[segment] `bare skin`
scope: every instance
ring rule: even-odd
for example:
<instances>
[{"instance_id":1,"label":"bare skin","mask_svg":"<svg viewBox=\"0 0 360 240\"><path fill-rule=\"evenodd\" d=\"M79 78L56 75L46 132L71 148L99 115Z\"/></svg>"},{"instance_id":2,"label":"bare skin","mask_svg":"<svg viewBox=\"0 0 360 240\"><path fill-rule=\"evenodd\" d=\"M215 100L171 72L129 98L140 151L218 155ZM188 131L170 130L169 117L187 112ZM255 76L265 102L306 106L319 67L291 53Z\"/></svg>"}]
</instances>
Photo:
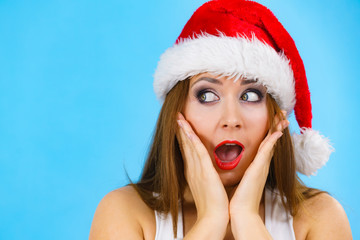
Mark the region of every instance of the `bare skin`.
<instances>
[{"instance_id":1,"label":"bare skin","mask_svg":"<svg viewBox=\"0 0 360 240\"><path fill-rule=\"evenodd\" d=\"M276 129L270 130L268 124L266 104L261 97L261 87L245 82L235 82L230 79L218 78L209 74L202 74L191 79L188 99L183 114L178 115L179 133L178 139L180 143L185 166L185 174L188 184L184 197L183 210L184 239L272 239L264 226L265 211L263 193L274 145L284 129L288 126L289 122L280 115L275 117ZM90 239L155 239L156 227L154 211L147 206L132 187L125 187L114 191L105 196L97 208L90 233ZM326 194L320 194L306 201L295 217L293 223L296 239L352 239L349 223L342 206L333 198ZM216 144L225 139L235 139L244 144L245 150L242 160L234 169L223 171L217 167L212 153Z\"/></svg>"},{"instance_id":2,"label":"bare skin","mask_svg":"<svg viewBox=\"0 0 360 240\"><path fill-rule=\"evenodd\" d=\"M101 239L107 240L118 239L137 239L154 240L156 232L156 227L154 211L145 204L135 190L131 187L127 186L113 191L106 195L100 203L96 211L92 225L89 238L90 240ZM347 217L341 205L333 198L326 194L321 194L311 199L305 201L305 209L301 209L295 217L293 223L295 235L297 240L328 239L332 240L339 239L352 239L350 227ZM196 221L196 209L194 203L187 203L184 207L184 221L185 229L184 233L186 234ZM231 229L227 229L225 239L232 239Z\"/></svg>"}]
</instances>

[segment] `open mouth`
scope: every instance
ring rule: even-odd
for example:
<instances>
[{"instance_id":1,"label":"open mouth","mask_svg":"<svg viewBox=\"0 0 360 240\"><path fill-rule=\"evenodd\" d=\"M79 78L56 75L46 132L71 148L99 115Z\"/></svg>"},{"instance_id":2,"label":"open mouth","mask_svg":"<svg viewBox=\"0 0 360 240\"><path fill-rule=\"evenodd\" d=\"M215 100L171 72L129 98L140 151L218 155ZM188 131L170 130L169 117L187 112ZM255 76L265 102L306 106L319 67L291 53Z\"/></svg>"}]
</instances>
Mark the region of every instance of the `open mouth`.
<instances>
[{"instance_id":1,"label":"open mouth","mask_svg":"<svg viewBox=\"0 0 360 240\"><path fill-rule=\"evenodd\" d=\"M216 146L214 150L214 155L216 163L217 163L218 167L224 170L230 170L236 167L240 161L242 157L244 150L244 146L239 142L235 140L225 140Z\"/></svg>"}]
</instances>

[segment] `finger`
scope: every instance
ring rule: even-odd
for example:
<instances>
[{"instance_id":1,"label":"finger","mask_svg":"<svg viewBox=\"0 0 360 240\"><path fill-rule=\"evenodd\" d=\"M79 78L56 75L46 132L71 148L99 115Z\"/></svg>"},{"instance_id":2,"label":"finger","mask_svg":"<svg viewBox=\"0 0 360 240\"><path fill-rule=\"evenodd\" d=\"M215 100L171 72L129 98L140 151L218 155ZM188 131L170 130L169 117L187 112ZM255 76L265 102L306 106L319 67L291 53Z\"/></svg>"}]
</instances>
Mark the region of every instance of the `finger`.
<instances>
[{"instance_id":1,"label":"finger","mask_svg":"<svg viewBox=\"0 0 360 240\"><path fill-rule=\"evenodd\" d=\"M263 145L267 142L272 134L273 133L275 132L271 129L269 129L267 134L263 141L261 143L258 149L261 149Z\"/></svg>"},{"instance_id":2,"label":"finger","mask_svg":"<svg viewBox=\"0 0 360 240\"><path fill-rule=\"evenodd\" d=\"M280 132L276 132L272 134L271 134L268 140L264 143L262 148L258 150L258 152L254 160L249 167L245 173L247 175L248 179L257 183L261 186L265 183L268 173L272 156L273 156L273 147L278 139L281 137L282 133Z\"/></svg>"},{"instance_id":3,"label":"finger","mask_svg":"<svg viewBox=\"0 0 360 240\"><path fill-rule=\"evenodd\" d=\"M177 117L178 120L186 120L182 113L178 112Z\"/></svg>"},{"instance_id":4,"label":"finger","mask_svg":"<svg viewBox=\"0 0 360 240\"><path fill-rule=\"evenodd\" d=\"M183 145L182 156L184 164L184 169L185 177L189 185L190 184L191 184L193 179L196 178L201 175L202 171L203 171L202 167L200 163L200 160L196 152L187 138L186 134L181 129L181 134L184 139Z\"/></svg>"},{"instance_id":5,"label":"finger","mask_svg":"<svg viewBox=\"0 0 360 240\"><path fill-rule=\"evenodd\" d=\"M277 131L268 135L267 139L263 141L262 146L259 150L254 160L245 172L245 173L235 194L245 194L254 200L250 203L253 209L257 210L259 205L268 174L272 155L272 149L276 142L281 136L282 132Z\"/></svg>"},{"instance_id":6,"label":"finger","mask_svg":"<svg viewBox=\"0 0 360 240\"><path fill-rule=\"evenodd\" d=\"M287 119L287 112L284 110L280 110L282 111L278 114L280 115L279 118L279 123L281 124L282 128L282 130L286 128L289 124L289 121Z\"/></svg>"},{"instance_id":7,"label":"finger","mask_svg":"<svg viewBox=\"0 0 360 240\"><path fill-rule=\"evenodd\" d=\"M180 127L179 131L180 139L180 144L182 151L182 152L185 157L185 162L188 162L189 159L192 159L197 156L196 152L192 143L191 140L192 137L184 130L183 121L182 123L179 119L178 122L178 123Z\"/></svg>"},{"instance_id":8,"label":"finger","mask_svg":"<svg viewBox=\"0 0 360 240\"><path fill-rule=\"evenodd\" d=\"M283 133L279 131L275 131L277 132L272 133L266 141L263 141L261 148L259 148L258 153L259 154L266 155L266 156L271 154L274 146L277 141L283 134Z\"/></svg>"},{"instance_id":9,"label":"finger","mask_svg":"<svg viewBox=\"0 0 360 240\"><path fill-rule=\"evenodd\" d=\"M187 167L185 168L187 176L193 177L193 175L197 175L201 176L204 175L208 175L209 171L215 172L215 170L212 164L211 159L209 155L207 150L199 138L192 129L190 125L186 120L178 119L178 121L180 128L180 132L183 140L182 142L184 158L184 161ZM192 171L187 171L190 170Z\"/></svg>"},{"instance_id":10,"label":"finger","mask_svg":"<svg viewBox=\"0 0 360 240\"><path fill-rule=\"evenodd\" d=\"M255 164L263 165L266 164L265 166L269 165L271 161L273 154L274 145L275 145L277 141L283 134L281 131L277 131L273 133L271 133L269 132L267 137L261 144L258 150L258 152L254 160Z\"/></svg>"},{"instance_id":11,"label":"finger","mask_svg":"<svg viewBox=\"0 0 360 240\"><path fill-rule=\"evenodd\" d=\"M282 131L283 128L281 127L285 124L283 124L283 120L286 120L286 111L284 110L282 110L276 114L274 118L274 129L272 129L273 132L278 131Z\"/></svg>"},{"instance_id":12,"label":"finger","mask_svg":"<svg viewBox=\"0 0 360 240\"><path fill-rule=\"evenodd\" d=\"M194 153L195 151L189 137L184 130L184 128L183 123L179 120L177 120L179 127L178 135L178 139L180 147L181 152L183 157L185 170L187 171L187 169L194 169L197 167L195 166L194 165L195 161L190 161L195 158L193 157L198 157Z\"/></svg>"},{"instance_id":13,"label":"finger","mask_svg":"<svg viewBox=\"0 0 360 240\"><path fill-rule=\"evenodd\" d=\"M182 114L179 114L179 118L178 121L180 122L185 133L191 143L191 144L194 149L198 154L199 158L203 159L204 158L209 158L209 154L207 150L203 144L200 139L197 135L193 130L191 126L188 121L186 121Z\"/></svg>"},{"instance_id":14,"label":"finger","mask_svg":"<svg viewBox=\"0 0 360 240\"><path fill-rule=\"evenodd\" d=\"M261 148L264 144L270 138L271 134L277 131L281 131L281 132L288 127L290 122L287 120L286 115L287 117L287 112L284 110L280 110L282 111L275 115L274 120L274 129L269 129L268 133L267 134L263 141L260 145L259 148Z\"/></svg>"},{"instance_id":15,"label":"finger","mask_svg":"<svg viewBox=\"0 0 360 240\"><path fill-rule=\"evenodd\" d=\"M200 139L193 130L191 126L188 121L185 120L182 115L179 114L179 116L178 120L181 124L184 132L188 139L188 144L191 145L193 152L192 157L197 159L195 163L192 164L196 164L199 172L197 173L202 173L203 171L206 175L206 171L215 171L215 169L212 163L210 158L209 153Z\"/></svg>"},{"instance_id":16,"label":"finger","mask_svg":"<svg viewBox=\"0 0 360 240\"><path fill-rule=\"evenodd\" d=\"M198 144L200 142L202 146L202 144L200 140L196 134L194 132L189 124L186 120L177 120L180 127L181 136L182 136L183 145L191 149L193 153L197 153L197 151L196 144Z\"/></svg>"},{"instance_id":17,"label":"finger","mask_svg":"<svg viewBox=\"0 0 360 240\"><path fill-rule=\"evenodd\" d=\"M186 135L189 136L189 143L192 147L193 153L192 157L192 161L196 162L192 164L196 166L198 175L199 174L205 174L209 172L207 171L215 171L214 167L211 161L211 159L207 150L197 135L192 131L191 127L187 122L183 122L184 126L184 131L187 132Z\"/></svg>"}]
</instances>

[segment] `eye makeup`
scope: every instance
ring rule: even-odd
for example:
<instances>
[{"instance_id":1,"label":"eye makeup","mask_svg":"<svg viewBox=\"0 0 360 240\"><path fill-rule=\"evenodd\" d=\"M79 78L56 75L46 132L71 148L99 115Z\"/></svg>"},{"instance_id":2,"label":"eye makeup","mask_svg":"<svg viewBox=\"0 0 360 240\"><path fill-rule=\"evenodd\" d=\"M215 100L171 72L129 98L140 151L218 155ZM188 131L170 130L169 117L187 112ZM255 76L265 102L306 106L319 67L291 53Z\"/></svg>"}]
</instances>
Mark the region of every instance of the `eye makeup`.
<instances>
[{"instance_id":1,"label":"eye makeup","mask_svg":"<svg viewBox=\"0 0 360 240\"><path fill-rule=\"evenodd\" d=\"M202 103L211 103L219 100L219 98L215 92L211 89L205 88L207 89L201 89L201 88L197 91L195 91L195 96L201 104Z\"/></svg>"},{"instance_id":2,"label":"eye makeup","mask_svg":"<svg viewBox=\"0 0 360 240\"><path fill-rule=\"evenodd\" d=\"M262 101L264 97L264 96L263 92L255 88L248 88L241 94L240 99L241 100L245 102L253 103L257 103ZM251 94L250 100L249 97L250 93L254 93L255 95L258 99L253 100L254 96Z\"/></svg>"},{"instance_id":3,"label":"eye makeup","mask_svg":"<svg viewBox=\"0 0 360 240\"><path fill-rule=\"evenodd\" d=\"M216 102L221 99L219 93L222 93L224 87L222 82L218 80L215 82L211 81L207 78L201 78L195 82L190 86L192 94L197 101L202 104L211 104ZM265 87L256 81L249 79L251 80L242 80L238 86L238 97L239 101L246 103L258 103L262 102L267 91ZM237 88L235 85L232 89ZM213 80L212 78L209 79Z\"/></svg>"}]
</instances>

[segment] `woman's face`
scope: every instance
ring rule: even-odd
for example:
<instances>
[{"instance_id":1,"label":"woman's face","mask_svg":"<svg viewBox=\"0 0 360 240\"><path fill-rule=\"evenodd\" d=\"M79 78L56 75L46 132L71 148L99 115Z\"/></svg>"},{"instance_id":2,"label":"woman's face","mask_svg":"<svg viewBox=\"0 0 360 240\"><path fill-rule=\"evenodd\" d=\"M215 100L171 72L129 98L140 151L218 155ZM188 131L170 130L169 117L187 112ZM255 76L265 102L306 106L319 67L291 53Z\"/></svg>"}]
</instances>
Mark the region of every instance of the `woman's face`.
<instances>
[{"instance_id":1,"label":"woman's face","mask_svg":"<svg viewBox=\"0 0 360 240\"><path fill-rule=\"evenodd\" d=\"M245 171L253 160L262 141L268 132L269 126L268 111L266 105L266 88L251 80L240 79L235 82L232 78L222 77L217 77L208 73L204 73L193 77L190 81L189 92L183 112L184 117L190 124L195 132L199 137L206 148L219 175L224 185L228 187L238 184L244 174Z\"/></svg>"}]
</instances>

